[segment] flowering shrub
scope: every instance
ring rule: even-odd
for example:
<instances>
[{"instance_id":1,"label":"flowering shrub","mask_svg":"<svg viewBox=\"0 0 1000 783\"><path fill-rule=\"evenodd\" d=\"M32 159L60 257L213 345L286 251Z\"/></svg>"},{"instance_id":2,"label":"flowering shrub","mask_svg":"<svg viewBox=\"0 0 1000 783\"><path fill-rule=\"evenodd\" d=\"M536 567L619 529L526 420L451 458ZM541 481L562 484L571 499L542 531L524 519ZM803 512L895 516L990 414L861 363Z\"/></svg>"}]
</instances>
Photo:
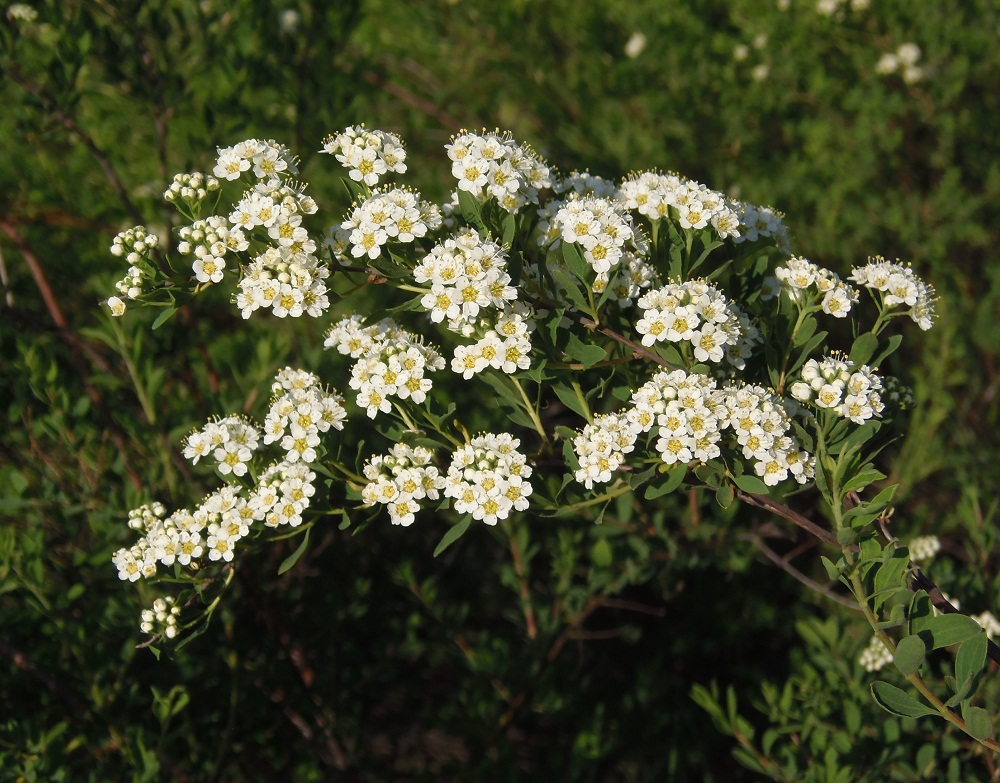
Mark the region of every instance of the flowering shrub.
<instances>
[{"instance_id":1,"label":"flowering shrub","mask_svg":"<svg viewBox=\"0 0 1000 783\"><path fill-rule=\"evenodd\" d=\"M296 535L300 545L280 568L290 570L308 547L310 528L340 519L341 528L370 523L433 528L439 555L477 522L514 530L531 519L575 514L601 521L611 502L637 506L676 491L711 492L724 510L739 499L797 525L840 554L824 561L831 580L845 586L875 631L860 663L870 672L893 660L923 700L882 681L872 685L877 702L899 716L939 715L994 749L989 716L972 703L996 620L963 616L914 564L936 551L926 540L914 541L913 554L886 532L893 486L866 489L886 478L872 463L913 398L900 382L878 370L903 337L887 333L895 318L908 316L924 331L934 325L934 290L903 264L876 258L854 268L847 280L797 255L778 212L734 200L680 175L640 171L617 183L586 173L561 174L529 148L500 133L459 133L447 147L457 188L442 206L383 180L406 171L405 147L395 134L350 127L323 145L349 172L343 183L354 199L345 217L327 228L311 223L320 206L296 180L297 159L279 143L251 139L219 151L212 178L197 172L178 176L165 195L191 223L178 229L177 254L160 253L166 243L139 225L117 236L111 252L129 261L128 274L107 303L116 318L137 304L164 308L153 328L214 285L227 285L243 318L304 317L328 320L325 343L335 368L279 369L263 424L235 414L212 420L184 440L184 458L209 465L224 483L193 508L170 511L155 502L131 512L129 525L142 536L113 557L121 578L179 585L141 615L150 644L196 632L216 609L246 549ZM943 699L919 675L932 650L957 646L956 675ZM831 524L826 528L792 506L821 505ZM351 402L320 379L347 378ZM852 283L869 290L869 303Z\"/></svg>"}]
</instances>

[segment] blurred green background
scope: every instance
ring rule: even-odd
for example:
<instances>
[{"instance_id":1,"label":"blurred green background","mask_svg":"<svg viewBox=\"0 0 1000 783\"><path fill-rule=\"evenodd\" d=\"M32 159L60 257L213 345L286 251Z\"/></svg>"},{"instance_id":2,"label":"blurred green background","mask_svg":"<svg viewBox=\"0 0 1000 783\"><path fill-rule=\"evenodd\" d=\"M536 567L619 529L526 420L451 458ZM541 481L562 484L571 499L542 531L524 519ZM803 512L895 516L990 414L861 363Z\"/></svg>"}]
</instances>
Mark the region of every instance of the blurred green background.
<instances>
[{"instance_id":1,"label":"blurred green background","mask_svg":"<svg viewBox=\"0 0 1000 783\"><path fill-rule=\"evenodd\" d=\"M193 305L155 333L144 311L114 323L100 307L124 269L107 251L115 232L141 222L166 237L173 219L160 197L174 172L212 169L215 149L249 137L276 138L303 157L302 175L332 225L347 206L334 160L316 155L326 134L358 122L402 134L410 156L406 181L440 202L452 186L442 145L461 128L507 128L565 171L586 168L607 178L657 166L786 213L795 252L842 274L876 254L911 263L939 292L937 327L908 341L889 369L912 383L918 403L906 437L885 457L884 468L900 486L892 530L902 537L935 532L945 545L931 573L972 614L996 607L1000 481L996 399L1000 350L1000 133L1000 17L992 0L733 0L493 0L339 0L335 3L195 0L53 0L0 8L0 259L0 405L7 415L0 458L0 779L52 781L561 780L997 780L995 761L938 725L893 719L872 704L857 656L871 634L855 614L805 589L766 560L749 536L751 517L672 500L651 515L649 536L569 518L530 526L510 548L485 535L469 536L437 561L430 556L441 531L375 525L356 536L330 528L290 573L275 575L287 551L276 545L249 558L207 633L160 661L139 645L138 612L153 599L147 587L119 583L109 558L130 539L126 510L150 499L185 505L212 484L179 458L179 439L209 416L252 407L277 366L301 364L343 388L320 349L322 325L243 321L234 307ZM538 627L530 634L518 591L525 573L537 594ZM795 567L825 582L816 549L797 556ZM914 62L885 59L910 42L920 48ZM604 538L614 544L611 564L593 549ZM798 543L779 539L770 546L785 555ZM996 715L1000 690L990 687L987 706Z\"/></svg>"}]
</instances>

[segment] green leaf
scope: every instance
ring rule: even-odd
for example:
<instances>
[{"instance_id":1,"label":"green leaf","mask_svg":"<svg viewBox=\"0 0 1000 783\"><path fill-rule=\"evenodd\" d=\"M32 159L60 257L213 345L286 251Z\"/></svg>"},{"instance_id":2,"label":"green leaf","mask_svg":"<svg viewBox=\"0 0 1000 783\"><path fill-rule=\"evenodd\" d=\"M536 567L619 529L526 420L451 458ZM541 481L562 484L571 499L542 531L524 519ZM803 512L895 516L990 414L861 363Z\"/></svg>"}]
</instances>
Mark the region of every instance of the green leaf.
<instances>
[{"instance_id":1,"label":"green leaf","mask_svg":"<svg viewBox=\"0 0 1000 783\"><path fill-rule=\"evenodd\" d=\"M717 501L722 508L725 509L729 508L734 499L734 492L731 484L725 483L716 490L715 496Z\"/></svg>"},{"instance_id":2,"label":"green leaf","mask_svg":"<svg viewBox=\"0 0 1000 783\"><path fill-rule=\"evenodd\" d=\"M570 357L579 360L586 369L605 359L607 355L605 349L599 346L583 343L576 335L571 334L567 345L564 352Z\"/></svg>"},{"instance_id":3,"label":"green leaf","mask_svg":"<svg viewBox=\"0 0 1000 783\"><path fill-rule=\"evenodd\" d=\"M433 556L436 557L442 553L463 535L468 530L471 525L472 519L471 515L466 515L463 519L449 529L442 538L433 552Z\"/></svg>"},{"instance_id":4,"label":"green leaf","mask_svg":"<svg viewBox=\"0 0 1000 783\"><path fill-rule=\"evenodd\" d=\"M610 566L612 562L612 553L610 545L605 537L601 537L592 546L590 554L591 560L595 567L600 568L606 568Z\"/></svg>"},{"instance_id":5,"label":"green leaf","mask_svg":"<svg viewBox=\"0 0 1000 783\"><path fill-rule=\"evenodd\" d=\"M569 270L574 275L581 281L586 282L588 281L592 271L590 266L584 258L576 244L564 241L562 244L562 254Z\"/></svg>"},{"instance_id":6,"label":"green leaf","mask_svg":"<svg viewBox=\"0 0 1000 783\"><path fill-rule=\"evenodd\" d=\"M843 492L846 493L854 491L860 491L872 483L886 478L886 475L875 469L863 470L851 478L843 487Z\"/></svg>"},{"instance_id":7,"label":"green leaf","mask_svg":"<svg viewBox=\"0 0 1000 783\"><path fill-rule=\"evenodd\" d=\"M936 714L935 711L899 688L882 681L877 681L871 685L871 691L876 702L885 710L895 715L914 718Z\"/></svg>"},{"instance_id":8,"label":"green leaf","mask_svg":"<svg viewBox=\"0 0 1000 783\"><path fill-rule=\"evenodd\" d=\"M737 476L733 479L736 485L743 491L754 494L765 495L769 494L770 488L758 477L744 474L746 475Z\"/></svg>"},{"instance_id":9,"label":"green leaf","mask_svg":"<svg viewBox=\"0 0 1000 783\"><path fill-rule=\"evenodd\" d=\"M808 342L802 350L799 355L789 368L787 373L790 377L794 373L805 363L816 348L825 341L828 335L827 331L823 331L815 334Z\"/></svg>"},{"instance_id":10,"label":"green leaf","mask_svg":"<svg viewBox=\"0 0 1000 783\"><path fill-rule=\"evenodd\" d=\"M661 485L650 484L646 489L644 496L646 500L652 500L675 491L683 482L687 471L686 466L680 465L673 468L667 472L665 481Z\"/></svg>"},{"instance_id":11,"label":"green leaf","mask_svg":"<svg viewBox=\"0 0 1000 783\"><path fill-rule=\"evenodd\" d=\"M838 580L841 575L841 569L828 558L824 556L821 556L821 562L826 570L829 578L832 580Z\"/></svg>"},{"instance_id":12,"label":"green leaf","mask_svg":"<svg viewBox=\"0 0 1000 783\"><path fill-rule=\"evenodd\" d=\"M457 191L458 195L459 206L463 219L477 230L485 237L490 236L483 221L481 205L473 195L467 191L460 189Z\"/></svg>"},{"instance_id":13,"label":"green leaf","mask_svg":"<svg viewBox=\"0 0 1000 783\"><path fill-rule=\"evenodd\" d=\"M282 562L278 570L278 575L282 575L294 566L305 552L309 541L310 533L310 529L307 529L304 534L300 543L296 550Z\"/></svg>"},{"instance_id":14,"label":"green leaf","mask_svg":"<svg viewBox=\"0 0 1000 783\"><path fill-rule=\"evenodd\" d=\"M990 714L984 708L963 705L963 717L970 734L978 740L986 740L993 736L993 724Z\"/></svg>"},{"instance_id":15,"label":"green leaf","mask_svg":"<svg viewBox=\"0 0 1000 783\"><path fill-rule=\"evenodd\" d=\"M867 364L873 355L878 345L878 338L870 332L865 332L858 336L853 343L849 356L849 360L858 366Z\"/></svg>"},{"instance_id":16,"label":"green leaf","mask_svg":"<svg viewBox=\"0 0 1000 783\"><path fill-rule=\"evenodd\" d=\"M962 614L953 613L936 616L916 618L911 622L911 633L919 633L933 650L964 642L981 632L981 628L975 620Z\"/></svg>"},{"instance_id":17,"label":"green leaf","mask_svg":"<svg viewBox=\"0 0 1000 783\"><path fill-rule=\"evenodd\" d=\"M959 646L956 657L955 670L955 677L960 687L965 683L978 677L984 670L986 663L988 640L985 632L981 632L968 639Z\"/></svg>"},{"instance_id":18,"label":"green leaf","mask_svg":"<svg viewBox=\"0 0 1000 783\"><path fill-rule=\"evenodd\" d=\"M903 339L902 336L897 334L890 337L886 341L881 344L879 354L871 361L870 366L875 368L879 367L882 362L897 349Z\"/></svg>"},{"instance_id":19,"label":"green leaf","mask_svg":"<svg viewBox=\"0 0 1000 783\"><path fill-rule=\"evenodd\" d=\"M896 648L894 663L903 675L915 674L924 661L926 653L926 646L919 636L911 635L902 638Z\"/></svg>"},{"instance_id":20,"label":"green leaf","mask_svg":"<svg viewBox=\"0 0 1000 783\"><path fill-rule=\"evenodd\" d=\"M792 344L797 347L804 344L810 340L815 333L818 325L817 319L811 315L805 317L801 324Z\"/></svg>"},{"instance_id":21,"label":"green leaf","mask_svg":"<svg viewBox=\"0 0 1000 783\"><path fill-rule=\"evenodd\" d=\"M513 213L508 213L503 222L503 229L502 244L506 247L511 247L516 233L516 215Z\"/></svg>"},{"instance_id":22,"label":"green leaf","mask_svg":"<svg viewBox=\"0 0 1000 783\"><path fill-rule=\"evenodd\" d=\"M887 598L895 591L907 588L903 576L909 565L909 558L904 550L897 550L877 571L874 582L874 607L876 612Z\"/></svg>"},{"instance_id":23,"label":"green leaf","mask_svg":"<svg viewBox=\"0 0 1000 783\"><path fill-rule=\"evenodd\" d=\"M549 269L554 280L564 289L567 296L571 302L579 309L586 311L589 309L589 303L586 297L580 288L578 282L575 278L560 267L554 266Z\"/></svg>"},{"instance_id":24,"label":"green leaf","mask_svg":"<svg viewBox=\"0 0 1000 783\"><path fill-rule=\"evenodd\" d=\"M582 417L586 418L587 414L574 390L563 384L555 383L551 386L560 401L568 408ZM572 437L567 442L575 436L575 432Z\"/></svg>"},{"instance_id":25,"label":"green leaf","mask_svg":"<svg viewBox=\"0 0 1000 783\"><path fill-rule=\"evenodd\" d=\"M150 330L156 330L168 320L174 316L179 311L175 308L169 307L162 311L153 322Z\"/></svg>"}]
</instances>

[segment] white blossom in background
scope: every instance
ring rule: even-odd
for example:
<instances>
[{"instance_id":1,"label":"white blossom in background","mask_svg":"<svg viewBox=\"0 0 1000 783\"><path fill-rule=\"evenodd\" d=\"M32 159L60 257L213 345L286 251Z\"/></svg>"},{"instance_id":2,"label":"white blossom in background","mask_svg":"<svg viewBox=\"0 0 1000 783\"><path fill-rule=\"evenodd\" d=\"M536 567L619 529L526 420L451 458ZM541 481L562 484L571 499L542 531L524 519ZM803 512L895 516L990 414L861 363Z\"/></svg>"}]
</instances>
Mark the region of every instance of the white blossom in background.
<instances>
[{"instance_id":1,"label":"white blossom in background","mask_svg":"<svg viewBox=\"0 0 1000 783\"><path fill-rule=\"evenodd\" d=\"M382 504L386 506L393 524L408 526L414 521L414 515L420 508L420 500L438 500L445 487L445 478L432 463L434 453L428 448L397 443L393 446L388 455L375 455L365 462L362 473L369 482L362 491L362 498L367 505Z\"/></svg>"},{"instance_id":2,"label":"white blossom in background","mask_svg":"<svg viewBox=\"0 0 1000 783\"><path fill-rule=\"evenodd\" d=\"M1000 636L1000 621L989 611L984 611L982 614L971 616L983 629L986 633L988 638L991 639Z\"/></svg>"},{"instance_id":3,"label":"white blossom in background","mask_svg":"<svg viewBox=\"0 0 1000 783\"><path fill-rule=\"evenodd\" d=\"M38 14L36 10L30 5L23 3L13 3L7 8L6 15L9 20L19 22L31 23L37 20Z\"/></svg>"},{"instance_id":4,"label":"white blossom in background","mask_svg":"<svg viewBox=\"0 0 1000 783\"><path fill-rule=\"evenodd\" d=\"M371 188L377 185L381 178L390 173L401 174L407 172L406 152L401 138L396 134L379 130L369 130L362 125L348 127L343 131L325 138L321 152L334 155L337 160L348 169L350 178L357 182L362 182Z\"/></svg>"},{"instance_id":5,"label":"white blossom in background","mask_svg":"<svg viewBox=\"0 0 1000 783\"><path fill-rule=\"evenodd\" d=\"M941 543L937 536L929 535L924 536L920 536L910 540L907 545L910 557L913 562L918 563L930 560L941 550Z\"/></svg>"},{"instance_id":6,"label":"white blossom in background","mask_svg":"<svg viewBox=\"0 0 1000 783\"><path fill-rule=\"evenodd\" d=\"M869 643L859 657L859 664L867 671L871 673L879 671L885 666L893 662L893 655L879 638L873 635Z\"/></svg>"},{"instance_id":7,"label":"white blossom in background","mask_svg":"<svg viewBox=\"0 0 1000 783\"><path fill-rule=\"evenodd\" d=\"M512 510L523 511L528 507L532 486L527 480L533 474L525 456L517 451L520 441L507 433L486 433L472 438L471 442L455 451L446 477L445 496L452 499L455 511L462 514L469 513L476 519L492 525L508 517Z\"/></svg>"},{"instance_id":8,"label":"white blossom in background","mask_svg":"<svg viewBox=\"0 0 1000 783\"><path fill-rule=\"evenodd\" d=\"M935 308L936 295L934 288L920 279L909 265L904 265L898 262L890 262L879 256L868 260L869 264L853 268L849 279L870 290L878 292L877 298L883 308L907 307L901 314L908 315L923 330L930 330L936 317Z\"/></svg>"},{"instance_id":9,"label":"white blossom in background","mask_svg":"<svg viewBox=\"0 0 1000 783\"><path fill-rule=\"evenodd\" d=\"M632 33L626 42L623 50L625 55L630 59L635 59L644 51L647 45L647 38L640 30Z\"/></svg>"},{"instance_id":10,"label":"white blossom in background","mask_svg":"<svg viewBox=\"0 0 1000 783\"><path fill-rule=\"evenodd\" d=\"M875 66L875 72L880 75L890 75L898 72L903 81L907 84L915 84L924 78L924 70L918 64L922 54L920 47L916 43L908 42L900 45L895 52L886 52L881 55Z\"/></svg>"},{"instance_id":11,"label":"white blossom in background","mask_svg":"<svg viewBox=\"0 0 1000 783\"><path fill-rule=\"evenodd\" d=\"M452 174L458 181L458 190L468 192L480 202L492 197L506 212L515 213L527 204L538 204L538 191L552 186L550 168L529 146L516 143L510 135L488 132L480 134L463 131L456 135L445 148L452 163Z\"/></svg>"}]
</instances>

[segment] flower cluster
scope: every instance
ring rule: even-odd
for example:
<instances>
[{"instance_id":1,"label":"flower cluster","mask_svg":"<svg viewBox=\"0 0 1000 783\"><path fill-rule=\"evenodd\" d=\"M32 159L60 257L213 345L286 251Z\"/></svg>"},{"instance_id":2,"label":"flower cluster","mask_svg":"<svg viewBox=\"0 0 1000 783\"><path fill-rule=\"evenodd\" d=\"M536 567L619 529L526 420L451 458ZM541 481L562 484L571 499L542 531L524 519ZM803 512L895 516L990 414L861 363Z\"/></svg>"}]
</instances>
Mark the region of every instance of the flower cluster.
<instances>
[{"instance_id":1,"label":"flower cluster","mask_svg":"<svg viewBox=\"0 0 1000 783\"><path fill-rule=\"evenodd\" d=\"M262 519L267 527L275 528L284 525L295 528L303 523L302 514L309 506L315 491L316 474L305 461L294 461L284 460L270 466L264 471L258 484L248 500L248 507L253 511L254 519Z\"/></svg>"},{"instance_id":2,"label":"flower cluster","mask_svg":"<svg viewBox=\"0 0 1000 783\"><path fill-rule=\"evenodd\" d=\"M13 3L7 9L6 14L8 19L17 22L17 21L29 23L36 21L38 17L37 11L30 5L23 3Z\"/></svg>"},{"instance_id":3,"label":"flower cluster","mask_svg":"<svg viewBox=\"0 0 1000 783\"><path fill-rule=\"evenodd\" d=\"M832 356L818 360L812 359L806 362L801 370L801 380L792 384L790 390L791 396L799 401L819 408L832 410L838 415L859 424L880 415L885 407L881 397L882 381L867 365L856 367L849 359Z\"/></svg>"},{"instance_id":4,"label":"flower cluster","mask_svg":"<svg viewBox=\"0 0 1000 783\"><path fill-rule=\"evenodd\" d=\"M197 280L202 283L217 283L222 280L225 269L225 256L228 251L243 252L250 246L241 228L230 228L225 218L218 216L211 216L203 220L199 220L189 226L182 227L178 232L181 240L176 248L181 255L194 255L195 259L192 265Z\"/></svg>"},{"instance_id":5,"label":"flower cluster","mask_svg":"<svg viewBox=\"0 0 1000 783\"><path fill-rule=\"evenodd\" d=\"M121 295L129 299L135 299L142 295L145 282L152 277L154 270L151 252L159 243L158 237L143 226L136 226L119 233L115 238L110 249L111 254L117 257L124 257L130 265L124 278L115 284L115 288ZM122 299L115 295L106 300L113 316L120 316L125 313L126 306Z\"/></svg>"},{"instance_id":6,"label":"flower cluster","mask_svg":"<svg viewBox=\"0 0 1000 783\"><path fill-rule=\"evenodd\" d=\"M175 604L174 598L169 596L154 599L151 609L146 609L141 612L140 628L143 633L150 634L160 634L169 639L175 638L178 632L177 619L181 611L181 607Z\"/></svg>"},{"instance_id":7,"label":"flower cluster","mask_svg":"<svg viewBox=\"0 0 1000 783\"><path fill-rule=\"evenodd\" d=\"M761 239L771 239L779 250L787 255L790 251L790 240L787 228L784 224L782 214L770 207L734 202L732 205L738 216L740 235L733 239L737 244L745 242L755 242Z\"/></svg>"},{"instance_id":8,"label":"flower cluster","mask_svg":"<svg viewBox=\"0 0 1000 783\"><path fill-rule=\"evenodd\" d=\"M219 149L217 161L213 171L215 177L232 181L240 178L244 172L249 172L258 180L275 180L282 176L298 174L296 160L284 146L272 140L263 141L255 139L247 139L231 147Z\"/></svg>"},{"instance_id":9,"label":"flower cluster","mask_svg":"<svg viewBox=\"0 0 1000 783\"><path fill-rule=\"evenodd\" d=\"M785 266L776 266L773 284L766 281L766 289L762 297L766 300L773 297L773 290L778 286L800 307L808 310L818 307L828 314L838 318L844 318L850 312L852 305L858 301L858 293L853 287L841 281L836 273L818 266L807 259L793 256L788 259Z\"/></svg>"},{"instance_id":10,"label":"flower cluster","mask_svg":"<svg viewBox=\"0 0 1000 783\"><path fill-rule=\"evenodd\" d=\"M530 366L531 341L528 335L534 326L529 309L516 300L517 293L506 267L506 257L501 247L472 229L463 229L436 246L420 262L413 272L416 283L431 284L431 290L421 299L421 304L429 313L433 323L447 322L448 329L466 337L477 336L479 341L473 346L460 345L456 348L451 366L453 370L468 378L489 366L510 374Z\"/></svg>"},{"instance_id":11,"label":"flower cluster","mask_svg":"<svg viewBox=\"0 0 1000 783\"><path fill-rule=\"evenodd\" d=\"M722 444L740 451L744 458L752 462L756 473L770 487L790 477L803 484L813 475L813 458L801 449L791 433L791 420L780 398L759 386L735 385L718 388L716 382L707 376L676 371L659 373L631 396L631 407L619 412L597 417L574 439L574 450L581 465L574 476L588 487L611 480L613 472L624 463L624 455L631 452L639 435L656 429L655 448L664 463L670 465L705 462L720 456ZM728 445L723 439L728 429L730 436Z\"/></svg>"},{"instance_id":12,"label":"flower cluster","mask_svg":"<svg viewBox=\"0 0 1000 783\"><path fill-rule=\"evenodd\" d=\"M167 202L176 204L178 200L186 204L189 209L195 209L206 198L209 193L217 191L220 186L220 181L211 175L207 176L200 172L193 172L189 173L181 173L174 176L170 185L162 196Z\"/></svg>"},{"instance_id":13,"label":"flower cluster","mask_svg":"<svg viewBox=\"0 0 1000 783\"><path fill-rule=\"evenodd\" d=\"M897 48L896 52L883 54L875 65L875 72L881 75L890 75L898 71L906 84L913 84L922 80L924 76L924 71L918 64L922 53L920 47L914 43L903 43Z\"/></svg>"},{"instance_id":14,"label":"flower cluster","mask_svg":"<svg viewBox=\"0 0 1000 783\"><path fill-rule=\"evenodd\" d=\"M284 451L286 462L314 462L317 458L316 448L320 441L320 433L327 432L331 427L342 431L347 414L343 404L344 400L336 391L324 388L317 377L312 373L287 367L278 373L272 386L273 399L265 421L263 444L278 442Z\"/></svg>"},{"instance_id":15,"label":"flower cluster","mask_svg":"<svg viewBox=\"0 0 1000 783\"><path fill-rule=\"evenodd\" d=\"M191 433L186 440L183 455L195 465L203 457L212 456L217 463L217 469L224 475L232 474L238 477L245 475L248 469L248 463L258 447L260 436L259 430L243 417L231 416L208 422L201 430Z\"/></svg>"},{"instance_id":16,"label":"flower cluster","mask_svg":"<svg viewBox=\"0 0 1000 783\"><path fill-rule=\"evenodd\" d=\"M527 146L517 144L511 136L492 132L480 134L461 132L445 147L452 164L452 174L458 181L458 190L470 193L480 201L493 197L506 212L515 213L528 203L538 204L538 190L552 186L549 166Z\"/></svg>"},{"instance_id":17,"label":"flower cluster","mask_svg":"<svg viewBox=\"0 0 1000 783\"><path fill-rule=\"evenodd\" d=\"M353 181L363 182L370 187L377 185L380 177L390 172L402 174L406 172L406 154L401 138L395 134L378 130L369 130L362 126L350 126L340 133L330 135L324 142L321 152L334 155L339 162L349 170L349 176Z\"/></svg>"},{"instance_id":18,"label":"flower cluster","mask_svg":"<svg viewBox=\"0 0 1000 783\"><path fill-rule=\"evenodd\" d=\"M328 332L324 345L328 349L335 346L340 353L359 359L352 368L350 387L358 391L356 402L373 419L380 412L389 413L392 409L390 397L422 403L433 383L424 373L444 369L444 359L433 346L425 345L421 337L402 329L389 318L370 326L363 326L363 320L358 314L338 321Z\"/></svg>"},{"instance_id":19,"label":"flower cluster","mask_svg":"<svg viewBox=\"0 0 1000 783\"><path fill-rule=\"evenodd\" d=\"M867 671L871 673L878 671L893 661L893 655L879 638L873 635L869 643L860 656L858 663Z\"/></svg>"},{"instance_id":20,"label":"flower cluster","mask_svg":"<svg viewBox=\"0 0 1000 783\"><path fill-rule=\"evenodd\" d=\"M651 287L657 279L656 270L654 266L639 255L630 251L625 251L622 257L619 274L611 281L609 275L605 273L597 275L592 287L595 292L603 293L607 284L611 284L609 299L616 302L620 308L628 308L641 296L643 291Z\"/></svg>"},{"instance_id":21,"label":"flower cluster","mask_svg":"<svg viewBox=\"0 0 1000 783\"><path fill-rule=\"evenodd\" d=\"M642 335L642 344L649 347L663 341L690 343L695 359L701 362L720 362L724 357L735 367L742 368L752 349L760 340L759 332L746 315L719 290L705 281L695 281L672 283L644 294L638 301L638 306L643 309L643 317L636 322L636 331Z\"/></svg>"},{"instance_id":22,"label":"flower cluster","mask_svg":"<svg viewBox=\"0 0 1000 783\"><path fill-rule=\"evenodd\" d=\"M736 239L741 236L739 215L725 196L695 181L683 179L673 174L663 174L653 171L647 171L630 175L621 185L621 197L628 209L636 211L654 221L673 214L683 229L703 229L711 225L722 239L729 237Z\"/></svg>"},{"instance_id":23,"label":"flower cluster","mask_svg":"<svg viewBox=\"0 0 1000 783\"><path fill-rule=\"evenodd\" d=\"M914 538L908 542L907 547L910 558L915 563L932 559L941 550L941 543L937 536L929 535Z\"/></svg>"},{"instance_id":24,"label":"flower cluster","mask_svg":"<svg viewBox=\"0 0 1000 783\"><path fill-rule=\"evenodd\" d=\"M552 221L552 227L558 231L558 239L552 246L557 246L559 241L576 244L582 249L584 257L597 275L606 275L621 262L627 244L637 244L637 238L630 217L617 200L589 196L567 200L557 211Z\"/></svg>"},{"instance_id":25,"label":"flower cluster","mask_svg":"<svg viewBox=\"0 0 1000 783\"><path fill-rule=\"evenodd\" d=\"M348 241L351 246L350 254L355 258L366 256L371 259L377 258L386 244L391 241L406 243L413 242L441 225L441 216L439 207L423 200L419 194L405 188L375 190L369 198L354 206L347 220L343 221L340 228L348 234Z\"/></svg>"},{"instance_id":26,"label":"flower cluster","mask_svg":"<svg viewBox=\"0 0 1000 783\"><path fill-rule=\"evenodd\" d=\"M923 330L930 330L935 317L934 303L936 299L934 288L920 279L913 271L910 266L888 261L881 257L874 257L867 265L854 268L849 279L871 290L877 291L883 309L891 309L905 304L909 309L900 314L907 315Z\"/></svg>"},{"instance_id":27,"label":"flower cluster","mask_svg":"<svg viewBox=\"0 0 1000 783\"><path fill-rule=\"evenodd\" d=\"M817 0L815 9L818 14L825 16L834 18L838 21L842 21L845 17L847 10L855 12L862 12L868 10L872 0ZM779 0L779 8L786 9L788 4L788 0Z\"/></svg>"},{"instance_id":28,"label":"flower cluster","mask_svg":"<svg viewBox=\"0 0 1000 783\"><path fill-rule=\"evenodd\" d=\"M471 513L473 517L491 525L507 517L512 510L524 511L528 506L528 497L532 492L531 484L527 480L533 473L524 456L517 451L520 441L509 434L486 433L472 438L470 443L458 449L454 454L446 477L445 496L454 500L454 509L459 513Z\"/></svg>"},{"instance_id":29,"label":"flower cluster","mask_svg":"<svg viewBox=\"0 0 1000 783\"><path fill-rule=\"evenodd\" d=\"M438 500L447 482L432 463L433 451L424 447L411 447L402 443L396 443L387 455L376 455L369 459L363 467L363 474L369 481L362 491L362 498L367 505L382 504L386 506L393 524L408 526L414 521L414 515L420 508L419 500Z\"/></svg>"}]
</instances>

